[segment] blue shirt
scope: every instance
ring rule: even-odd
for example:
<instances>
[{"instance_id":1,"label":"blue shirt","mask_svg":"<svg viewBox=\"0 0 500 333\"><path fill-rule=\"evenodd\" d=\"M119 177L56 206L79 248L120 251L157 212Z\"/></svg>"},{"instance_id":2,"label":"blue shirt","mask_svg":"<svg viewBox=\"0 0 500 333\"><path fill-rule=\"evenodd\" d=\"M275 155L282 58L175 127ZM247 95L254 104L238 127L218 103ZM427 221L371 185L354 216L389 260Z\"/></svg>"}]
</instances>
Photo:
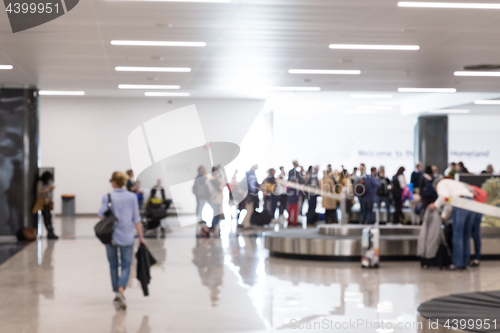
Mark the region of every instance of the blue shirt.
<instances>
[{"instance_id":1,"label":"blue shirt","mask_svg":"<svg viewBox=\"0 0 500 333\"><path fill-rule=\"evenodd\" d=\"M133 245L135 233L135 224L141 222L137 197L133 192L126 191L122 189L115 189L111 194L112 210L118 221L115 225L115 229L113 235L113 240L117 245L124 246ZM108 196L107 194L103 196L101 208L98 215L103 218L105 212L108 210Z\"/></svg>"},{"instance_id":2,"label":"blue shirt","mask_svg":"<svg viewBox=\"0 0 500 333\"><path fill-rule=\"evenodd\" d=\"M369 175L364 178L363 177L365 188L365 193L363 197L363 199L369 199L373 200L377 189L382 185L380 181L373 176Z\"/></svg>"}]
</instances>

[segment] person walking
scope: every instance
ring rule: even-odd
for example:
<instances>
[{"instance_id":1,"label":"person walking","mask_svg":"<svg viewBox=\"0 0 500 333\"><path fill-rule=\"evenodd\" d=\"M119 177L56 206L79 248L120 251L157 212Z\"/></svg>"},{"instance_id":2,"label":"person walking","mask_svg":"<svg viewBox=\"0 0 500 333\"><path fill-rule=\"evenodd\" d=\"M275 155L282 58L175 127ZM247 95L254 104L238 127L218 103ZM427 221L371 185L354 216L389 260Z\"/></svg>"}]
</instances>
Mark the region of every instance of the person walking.
<instances>
[{"instance_id":1,"label":"person walking","mask_svg":"<svg viewBox=\"0 0 500 333\"><path fill-rule=\"evenodd\" d=\"M395 208L394 221L395 225L396 224L401 222L402 215L402 204L403 206L402 198L402 194L404 189L407 185L404 175L405 167L400 167L397 172L393 177L392 182L392 189Z\"/></svg>"},{"instance_id":2,"label":"person walking","mask_svg":"<svg viewBox=\"0 0 500 333\"><path fill-rule=\"evenodd\" d=\"M104 215L108 208L109 201L108 196L111 198L111 210L117 219L112 237L112 244L107 244L106 249L107 257L109 262L112 287L115 296L113 303L117 310L125 310L127 306L124 294L130 275L134 244L134 231L138 234L140 243L145 244L144 240L137 196L131 192L123 189L128 177L120 172L114 172L111 177L110 181L113 191L109 194L103 196L100 210L98 214L100 220L104 220Z\"/></svg>"},{"instance_id":3,"label":"person walking","mask_svg":"<svg viewBox=\"0 0 500 333\"><path fill-rule=\"evenodd\" d=\"M56 188L53 184L53 176L51 172L45 171L38 180L37 185L37 199L41 199L43 201L43 205L41 210L44 222L48 233L47 238L50 239L55 240L59 238L55 233L52 221L52 216L51 211L53 208L53 190Z\"/></svg>"}]
</instances>

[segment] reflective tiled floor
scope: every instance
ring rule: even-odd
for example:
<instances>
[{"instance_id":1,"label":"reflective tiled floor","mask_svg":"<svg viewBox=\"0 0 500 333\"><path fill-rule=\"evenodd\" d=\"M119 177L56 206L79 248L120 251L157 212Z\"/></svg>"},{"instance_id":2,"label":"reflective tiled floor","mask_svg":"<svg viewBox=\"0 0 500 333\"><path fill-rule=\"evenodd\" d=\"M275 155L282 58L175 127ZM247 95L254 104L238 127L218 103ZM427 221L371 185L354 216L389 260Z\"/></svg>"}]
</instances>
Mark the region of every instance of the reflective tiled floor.
<instances>
[{"instance_id":1,"label":"reflective tiled floor","mask_svg":"<svg viewBox=\"0 0 500 333\"><path fill-rule=\"evenodd\" d=\"M137 333L174 332L263 332L332 331L324 322L344 323L354 319L369 322L415 323L417 304L434 297L454 293L481 290L500 290L497 261L484 262L480 268L463 272L421 270L418 262L384 262L379 270L362 270L358 263L317 262L270 258L261 238L255 236L255 232L245 235L231 233L226 225L221 239L195 239L195 227L177 228L172 222L166 239L147 239L148 247L160 263L153 268L149 298L144 296L133 271L127 291L128 311L116 312L112 304L112 295L104 247L93 235L94 219L80 218L75 221L57 219L56 231L69 230L75 234L55 242L44 240L30 244L0 267L0 333L110 333L120 332ZM341 332L416 332L416 329L364 329L360 325L357 330L351 328L334 330ZM303 329L295 329L299 324Z\"/></svg>"}]
</instances>

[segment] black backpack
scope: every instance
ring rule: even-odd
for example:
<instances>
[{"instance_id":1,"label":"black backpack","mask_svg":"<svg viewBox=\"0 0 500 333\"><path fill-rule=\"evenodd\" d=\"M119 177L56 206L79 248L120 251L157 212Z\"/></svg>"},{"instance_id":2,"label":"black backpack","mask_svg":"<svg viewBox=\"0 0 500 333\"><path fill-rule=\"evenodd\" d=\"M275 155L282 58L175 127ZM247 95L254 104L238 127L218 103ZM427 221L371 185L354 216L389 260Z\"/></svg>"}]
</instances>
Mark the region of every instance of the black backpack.
<instances>
[{"instance_id":1,"label":"black backpack","mask_svg":"<svg viewBox=\"0 0 500 333\"><path fill-rule=\"evenodd\" d=\"M433 181L430 181L426 179L424 180L425 182L424 187L423 187L421 195L424 197L435 199L437 199L438 196L436 191L433 186Z\"/></svg>"},{"instance_id":2,"label":"black backpack","mask_svg":"<svg viewBox=\"0 0 500 333\"><path fill-rule=\"evenodd\" d=\"M118 220L114 214L111 209L112 205L111 198L110 194L108 194L108 210L104 214L104 219L95 225L94 229L96 236L100 239L103 244L112 244L112 236L115 228L115 224Z\"/></svg>"},{"instance_id":3,"label":"black backpack","mask_svg":"<svg viewBox=\"0 0 500 333\"><path fill-rule=\"evenodd\" d=\"M384 178L386 177L380 179L381 185L377 190L377 195L381 197L385 197L389 196L389 182L388 178Z\"/></svg>"}]
</instances>

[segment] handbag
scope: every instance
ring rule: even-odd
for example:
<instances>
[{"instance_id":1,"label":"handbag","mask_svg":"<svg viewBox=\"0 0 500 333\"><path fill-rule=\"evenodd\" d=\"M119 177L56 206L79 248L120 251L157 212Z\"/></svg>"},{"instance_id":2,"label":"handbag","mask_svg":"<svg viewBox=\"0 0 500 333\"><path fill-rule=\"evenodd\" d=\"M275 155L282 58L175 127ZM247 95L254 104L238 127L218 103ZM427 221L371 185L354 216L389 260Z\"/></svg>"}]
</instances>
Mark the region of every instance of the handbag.
<instances>
[{"instance_id":1,"label":"handbag","mask_svg":"<svg viewBox=\"0 0 500 333\"><path fill-rule=\"evenodd\" d=\"M40 211L43 210L44 202L44 198L40 197L38 199L37 197L34 205L32 209L32 213L35 214L36 214Z\"/></svg>"},{"instance_id":2,"label":"handbag","mask_svg":"<svg viewBox=\"0 0 500 333\"><path fill-rule=\"evenodd\" d=\"M110 194L108 194L108 210L104 214L104 219L100 221L95 225L94 230L97 237L104 244L112 244L112 236L115 228L115 224L118 220L114 214L111 209L112 203Z\"/></svg>"}]
</instances>

